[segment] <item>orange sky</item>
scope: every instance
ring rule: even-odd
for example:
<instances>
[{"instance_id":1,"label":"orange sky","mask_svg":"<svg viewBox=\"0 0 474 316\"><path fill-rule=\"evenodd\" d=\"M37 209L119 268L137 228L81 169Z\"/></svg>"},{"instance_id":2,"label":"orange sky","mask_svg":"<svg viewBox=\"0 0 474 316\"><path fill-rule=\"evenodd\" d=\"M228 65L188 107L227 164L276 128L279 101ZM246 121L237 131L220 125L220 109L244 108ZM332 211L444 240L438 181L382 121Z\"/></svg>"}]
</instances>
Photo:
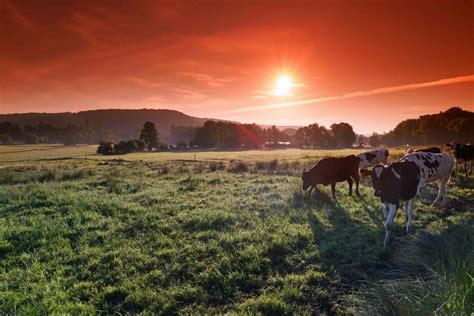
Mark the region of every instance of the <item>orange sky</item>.
<instances>
[{"instance_id":1,"label":"orange sky","mask_svg":"<svg viewBox=\"0 0 474 316\"><path fill-rule=\"evenodd\" d=\"M101 108L167 108L179 110L191 115L265 124L304 125L315 122L325 125L343 121L352 124L357 132L388 131L400 120L426 113L434 113L456 105L474 111L474 1L172 1L56 1L0 0L0 113L76 111ZM272 95L277 74L286 73L294 82L291 96L277 97Z\"/></svg>"}]
</instances>

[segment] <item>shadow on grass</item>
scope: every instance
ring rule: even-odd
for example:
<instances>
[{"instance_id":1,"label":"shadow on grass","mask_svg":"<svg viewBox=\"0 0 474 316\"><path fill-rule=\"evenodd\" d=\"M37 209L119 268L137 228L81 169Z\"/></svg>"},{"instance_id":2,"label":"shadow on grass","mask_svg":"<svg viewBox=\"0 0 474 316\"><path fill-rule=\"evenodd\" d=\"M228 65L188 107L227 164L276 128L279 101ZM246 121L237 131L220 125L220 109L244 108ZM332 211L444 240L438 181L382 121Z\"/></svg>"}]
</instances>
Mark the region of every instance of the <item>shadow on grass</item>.
<instances>
[{"instance_id":1,"label":"shadow on grass","mask_svg":"<svg viewBox=\"0 0 474 316\"><path fill-rule=\"evenodd\" d=\"M385 267L383 276L374 282L369 283L354 296L349 299L351 305L355 303L355 314L407 315L412 314L428 315L430 314L469 315L474 307L474 300L473 283L474 267L473 263L474 257L474 218L473 217L460 224L449 223L444 229L433 232L423 231L405 242L401 243Z\"/></svg>"}]
</instances>

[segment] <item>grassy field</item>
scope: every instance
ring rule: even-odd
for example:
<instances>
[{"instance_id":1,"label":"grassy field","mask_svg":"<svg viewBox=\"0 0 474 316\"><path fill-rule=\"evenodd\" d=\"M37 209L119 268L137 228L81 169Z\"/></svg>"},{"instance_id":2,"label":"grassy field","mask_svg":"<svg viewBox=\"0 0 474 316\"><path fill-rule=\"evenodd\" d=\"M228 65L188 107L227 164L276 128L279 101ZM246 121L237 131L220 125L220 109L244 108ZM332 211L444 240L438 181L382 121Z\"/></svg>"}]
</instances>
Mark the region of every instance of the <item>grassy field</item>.
<instances>
[{"instance_id":1,"label":"grassy field","mask_svg":"<svg viewBox=\"0 0 474 316\"><path fill-rule=\"evenodd\" d=\"M429 314L471 314L474 310L474 178L459 177L449 184L449 203L444 209L429 206L436 193L436 185L427 186L415 208L415 235L406 235L404 215L398 211L395 230L396 238L388 254L382 251L384 231L379 205L369 183L361 186L362 197L349 197L346 183L337 184L338 203L331 201L329 188L321 187L311 197L302 191L300 175L303 168L312 166L320 157L359 152L355 150L326 151L298 150L219 152L148 153L104 157L94 155L96 146L0 146L0 313L126 313L151 312L160 314L246 312L268 314L294 313ZM395 157L401 155L402 149L391 150Z\"/></svg>"}]
</instances>

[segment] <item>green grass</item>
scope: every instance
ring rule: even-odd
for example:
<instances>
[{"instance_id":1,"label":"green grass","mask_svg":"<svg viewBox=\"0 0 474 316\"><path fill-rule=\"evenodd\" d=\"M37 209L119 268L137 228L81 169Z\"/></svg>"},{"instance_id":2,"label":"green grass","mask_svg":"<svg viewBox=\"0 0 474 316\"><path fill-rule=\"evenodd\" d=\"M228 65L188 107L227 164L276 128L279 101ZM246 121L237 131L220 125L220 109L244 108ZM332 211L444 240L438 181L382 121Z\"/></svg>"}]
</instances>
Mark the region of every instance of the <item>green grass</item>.
<instances>
[{"instance_id":1,"label":"green grass","mask_svg":"<svg viewBox=\"0 0 474 316\"><path fill-rule=\"evenodd\" d=\"M429 186L417 202L415 217L416 234L408 237L404 231L405 220L400 211L395 220L396 239L389 254L382 252L384 231L378 203L370 187L363 184L360 198L347 196L347 184L337 184L338 205L331 200L329 189L322 186L311 197L301 190L301 169L312 165L318 157L349 153L344 151L280 150L276 151L155 153L112 157L92 156L84 160L81 148L68 148L69 156L36 156L36 161L25 161L23 153L12 154L0 169L0 313L42 314L49 313L223 313L227 312L272 314L289 313L332 313L453 314L468 314L473 311L473 254L474 178L451 182L449 190L450 202L445 210L428 206L434 198L435 186Z\"/></svg>"}]
</instances>

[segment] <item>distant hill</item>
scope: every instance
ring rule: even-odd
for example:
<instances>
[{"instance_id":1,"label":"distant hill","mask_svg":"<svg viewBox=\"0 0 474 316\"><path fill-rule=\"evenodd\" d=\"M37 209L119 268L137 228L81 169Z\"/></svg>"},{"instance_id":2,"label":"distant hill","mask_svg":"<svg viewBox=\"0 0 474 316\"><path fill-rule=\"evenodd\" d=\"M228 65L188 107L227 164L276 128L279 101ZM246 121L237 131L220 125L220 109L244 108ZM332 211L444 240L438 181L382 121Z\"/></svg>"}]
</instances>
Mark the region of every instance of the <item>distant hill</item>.
<instances>
[{"instance_id":1,"label":"distant hill","mask_svg":"<svg viewBox=\"0 0 474 316\"><path fill-rule=\"evenodd\" d=\"M474 112L468 111L458 107L453 107L445 111L434 114L423 115L416 119L409 119L401 122L391 131L383 136L383 142L388 145L406 145L404 144L417 145L444 144L452 141L465 142L474 142Z\"/></svg>"},{"instance_id":2,"label":"distant hill","mask_svg":"<svg viewBox=\"0 0 474 316\"><path fill-rule=\"evenodd\" d=\"M163 109L139 109L135 110L129 109L107 109L101 110L82 111L75 113L71 112L57 113L32 113L10 114L0 114L0 123L5 122L14 122L26 127L28 125L35 126L41 123L59 126L75 125L79 126L88 125L96 129L101 129L109 131L113 138L118 140L125 139L132 139L137 138L142 127L145 121L151 121L155 124L160 134L161 138L164 142L172 142L176 140L170 138L170 130L172 125L177 126L196 127L201 126L206 120L220 121L217 119L193 117L178 111Z\"/></svg>"}]
</instances>

